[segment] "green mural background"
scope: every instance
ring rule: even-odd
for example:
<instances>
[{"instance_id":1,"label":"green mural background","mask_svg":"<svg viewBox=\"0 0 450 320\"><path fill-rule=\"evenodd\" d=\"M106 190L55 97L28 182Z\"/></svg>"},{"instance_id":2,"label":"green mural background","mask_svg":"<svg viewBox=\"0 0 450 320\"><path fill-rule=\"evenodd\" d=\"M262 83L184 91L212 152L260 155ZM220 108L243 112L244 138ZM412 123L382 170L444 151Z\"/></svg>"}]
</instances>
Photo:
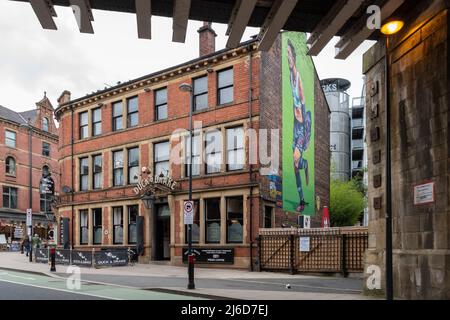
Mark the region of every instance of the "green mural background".
<instances>
[{"instance_id":1,"label":"green mural background","mask_svg":"<svg viewBox=\"0 0 450 320\"><path fill-rule=\"evenodd\" d=\"M307 55L306 35L304 33L290 32L284 32L282 35L282 135L283 139L282 148L282 184L283 210L290 212L296 212L311 216L315 214L315 173L314 166L315 155L314 122L314 104L315 70L311 57ZM305 105L305 115L309 111L311 116L309 144L302 154L302 158L308 162L309 184L306 185L305 169L300 169L301 182L305 205L302 213L298 208L301 201L297 187L294 159L294 124L295 120L294 111L294 102L293 91L291 83L291 75L288 58L288 43L291 43L295 51L296 60L295 64L301 80ZM298 120L297 127L303 127Z\"/></svg>"}]
</instances>

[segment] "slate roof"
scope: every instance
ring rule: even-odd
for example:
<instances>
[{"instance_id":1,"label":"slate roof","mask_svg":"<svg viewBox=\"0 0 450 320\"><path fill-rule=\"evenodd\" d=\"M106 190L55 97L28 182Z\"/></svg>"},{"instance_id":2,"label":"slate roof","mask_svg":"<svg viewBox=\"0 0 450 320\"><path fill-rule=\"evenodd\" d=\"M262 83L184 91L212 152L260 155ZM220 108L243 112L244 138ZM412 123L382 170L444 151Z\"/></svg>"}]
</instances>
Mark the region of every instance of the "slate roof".
<instances>
[{"instance_id":1,"label":"slate roof","mask_svg":"<svg viewBox=\"0 0 450 320\"><path fill-rule=\"evenodd\" d=\"M0 118L13 122L20 124L26 124L29 117L30 118L32 122L33 121L37 115L37 110L31 110L23 112L16 112L8 108L4 107L0 105Z\"/></svg>"}]
</instances>

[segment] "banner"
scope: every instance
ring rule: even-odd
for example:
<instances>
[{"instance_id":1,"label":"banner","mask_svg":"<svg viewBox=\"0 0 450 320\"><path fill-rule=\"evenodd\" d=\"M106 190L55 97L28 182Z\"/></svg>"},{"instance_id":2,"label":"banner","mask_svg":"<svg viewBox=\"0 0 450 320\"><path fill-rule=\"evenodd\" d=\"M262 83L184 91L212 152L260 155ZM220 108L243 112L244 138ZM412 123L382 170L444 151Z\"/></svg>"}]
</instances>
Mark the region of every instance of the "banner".
<instances>
[{"instance_id":1,"label":"banner","mask_svg":"<svg viewBox=\"0 0 450 320\"><path fill-rule=\"evenodd\" d=\"M69 265L70 263L70 250L61 250L57 249L55 253L55 263L58 264L62 264Z\"/></svg>"},{"instance_id":2,"label":"banner","mask_svg":"<svg viewBox=\"0 0 450 320\"><path fill-rule=\"evenodd\" d=\"M92 266L92 260L93 262L92 256L92 252L90 251L77 251L73 250L72 253L72 265L81 266Z\"/></svg>"},{"instance_id":3,"label":"banner","mask_svg":"<svg viewBox=\"0 0 450 320\"><path fill-rule=\"evenodd\" d=\"M297 32L282 32L282 135L283 139L282 150L282 185L283 211L294 212L310 216L315 215L315 166L314 105L315 71L312 59L307 55L306 34Z\"/></svg>"},{"instance_id":4,"label":"banner","mask_svg":"<svg viewBox=\"0 0 450 320\"><path fill-rule=\"evenodd\" d=\"M95 266L99 267L118 266L124 266L128 265L128 253L125 249L121 251L99 251L94 253L94 260Z\"/></svg>"},{"instance_id":5,"label":"banner","mask_svg":"<svg viewBox=\"0 0 450 320\"><path fill-rule=\"evenodd\" d=\"M46 249L35 249L34 253L35 255L35 261L38 263L48 263L49 261L49 255L48 249L44 248Z\"/></svg>"}]
</instances>

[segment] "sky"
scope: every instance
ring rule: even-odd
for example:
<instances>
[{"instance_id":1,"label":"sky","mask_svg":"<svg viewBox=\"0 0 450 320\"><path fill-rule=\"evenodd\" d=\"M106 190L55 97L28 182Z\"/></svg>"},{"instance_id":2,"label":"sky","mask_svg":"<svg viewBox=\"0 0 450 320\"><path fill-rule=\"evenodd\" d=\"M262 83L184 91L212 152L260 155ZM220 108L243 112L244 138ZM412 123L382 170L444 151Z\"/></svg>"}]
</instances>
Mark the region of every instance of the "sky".
<instances>
[{"instance_id":1,"label":"sky","mask_svg":"<svg viewBox=\"0 0 450 320\"><path fill-rule=\"evenodd\" d=\"M34 109L36 102L41 100L45 91L53 105L57 108L57 99L64 90L70 90L74 99L115 84L119 81L123 82L194 59L198 56L198 29L203 23L198 21L189 21L187 36L184 44L172 43L172 20L168 18L152 17L152 40L138 39L137 35L136 18L133 14L109 12L93 10L95 35L80 33L74 16L71 9L67 7L55 7L58 16L55 20L58 30L44 30L40 25L30 5L26 3L0 0L0 105L19 111ZM362 76L362 54L374 44L368 41L362 45L345 61L334 59L334 44L339 39L335 38L314 60L320 79L339 77L351 80L352 86L348 92L351 97L360 97L363 83ZM224 48L227 40L225 33L228 26L221 24L212 24L217 34L216 45L217 50ZM242 41L247 40L260 31L255 28L247 28Z\"/></svg>"}]
</instances>

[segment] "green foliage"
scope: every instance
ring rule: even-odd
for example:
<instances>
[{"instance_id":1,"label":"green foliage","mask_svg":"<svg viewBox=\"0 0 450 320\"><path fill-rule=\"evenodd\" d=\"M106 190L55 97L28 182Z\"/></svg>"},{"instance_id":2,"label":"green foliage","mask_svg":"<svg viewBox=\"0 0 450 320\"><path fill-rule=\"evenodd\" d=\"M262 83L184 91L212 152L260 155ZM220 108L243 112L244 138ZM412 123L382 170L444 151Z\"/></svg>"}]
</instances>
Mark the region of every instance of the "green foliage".
<instances>
[{"instance_id":1,"label":"green foliage","mask_svg":"<svg viewBox=\"0 0 450 320\"><path fill-rule=\"evenodd\" d=\"M352 180L345 182L338 180L332 180L330 188L330 215L331 225L335 227L352 226L356 224L365 207L366 203L365 196L361 191L359 181L355 180Z\"/></svg>"}]
</instances>

